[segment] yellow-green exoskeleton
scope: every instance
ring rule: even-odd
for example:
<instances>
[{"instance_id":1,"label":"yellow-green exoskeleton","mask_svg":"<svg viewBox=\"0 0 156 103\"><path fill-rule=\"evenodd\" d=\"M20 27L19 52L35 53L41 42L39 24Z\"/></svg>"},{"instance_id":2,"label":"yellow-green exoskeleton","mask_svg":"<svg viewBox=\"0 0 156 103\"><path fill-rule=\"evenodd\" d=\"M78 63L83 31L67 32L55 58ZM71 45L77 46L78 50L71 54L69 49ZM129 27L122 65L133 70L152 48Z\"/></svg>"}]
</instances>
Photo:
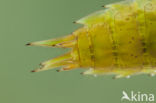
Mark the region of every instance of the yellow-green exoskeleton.
<instances>
[{"instance_id":1,"label":"yellow-green exoskeleton","mask_svg":"<svg viewBox=\"0 0 156 103\"><path fill-rule=\"evenodd\" d=\"M28 45L56 47L65 48L71 48L71 51L63 55L42 63L40 68L32 71L37 72L52 69L58 67L63 67L59 71L71 70L73 69L80 68L89 69L81 74L116 74L115 78L125 77L129 77L131 75L135 74L146 73L152 75L156 74L156 0L127 0L104 6L105 9L94 13L75 22L77 23L85 25L71 34L65 37L43 41L29 43Z\"/></svg>"}]
</instances>

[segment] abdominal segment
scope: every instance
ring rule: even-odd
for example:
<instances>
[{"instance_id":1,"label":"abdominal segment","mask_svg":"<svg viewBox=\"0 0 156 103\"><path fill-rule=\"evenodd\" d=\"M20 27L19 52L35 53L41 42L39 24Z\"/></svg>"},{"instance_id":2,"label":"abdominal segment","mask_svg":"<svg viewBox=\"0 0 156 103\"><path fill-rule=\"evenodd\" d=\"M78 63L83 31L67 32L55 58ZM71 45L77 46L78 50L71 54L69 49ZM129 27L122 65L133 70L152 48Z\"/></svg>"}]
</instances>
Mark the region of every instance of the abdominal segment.
<instances>
[{"instance_id":1,"label":"abdominal segment","mask_svg":"<svg viewBox=\"0 0 156 103\"><path fill-rule=\"evenodd\" d=\"M69 35L61 38L53 39L42 41L30 43L26 45L37 46L44 46L62 48L70 48L69 52L57 57L41 63L40 68L32 71L33 72L37 72L56 68L61 66L61 69L56 71L65 71L72 70L77 68L88 69L81 74L90 74L95 75L95 74L99 75L104 74L116 74L115 78L128 77L131 75L143 73L149 74L153 76L156 72L156 12L156 0L128 0L124 1L111 4L105 6L106 9L99 11L81 19L73 23L79 23L84 25L80 28L73 32Z\"/></svg>"}]
</instances>

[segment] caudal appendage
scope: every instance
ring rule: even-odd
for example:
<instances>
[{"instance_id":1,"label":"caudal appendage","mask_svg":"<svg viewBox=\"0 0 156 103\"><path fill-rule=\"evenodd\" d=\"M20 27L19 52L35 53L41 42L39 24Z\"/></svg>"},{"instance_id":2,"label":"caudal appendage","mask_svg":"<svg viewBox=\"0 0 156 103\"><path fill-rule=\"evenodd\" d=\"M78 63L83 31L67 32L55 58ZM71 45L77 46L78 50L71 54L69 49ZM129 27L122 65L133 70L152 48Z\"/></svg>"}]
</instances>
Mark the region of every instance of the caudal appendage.
<instances>
[{"instance_id":1,"label":"caudal appendage","mask_svg":"<svg viewBox=\"0 0 156 103\"><path fill-rule=\"evenodd\" d=\"M72 54L68 53L63 55L52 59L44 62L40 64L40 68L34 70L31 72L38 72L47 70L52 69L59 67L63 67L59 70L57 71L65 71L74 69L78 67L79 66L75 63L77 62L73 62L75 61L73 60L71 55Z\"/></svg>"},{"instance_id":2,"label":"caudal appendage","mask_svg":"<svg viewBox=\"0 0 156 103\"><path fill-rule=\"evenodd\" d=\"M66 48L70 48L74 47L76 42L76 38L75 35L71 35L64 37L55 39L40 41L34 42L26 44L28 46L42 46L55 47Z\"/></svg>"},{"instance_id":3,"label":"caudal appendage","mask_svg":"<svg viewBox=\"0 0 156 103\"><path fill-rule=\"evenodd\" d=\"M79 64L74 56L74 55L78 55L76 54L72 54L76 52L73 52L73 48L75 47L76 39L75 40L75 35L69 35L69 36L61 38L49 40L34 42L26 44L29 46L42 46L55 47L68 48L72 48L72 51L69 52L61 56L59 56L50 60L46 61L42 63L40 63L40 68L34 70L31 72L38 72L47 70L52 69L59 67L63 67L59 70L58 69L58 73L60 71L64 71L71 70L77 68L78 68L79 65L77 64Z\"/></svg>"}]
</instances>

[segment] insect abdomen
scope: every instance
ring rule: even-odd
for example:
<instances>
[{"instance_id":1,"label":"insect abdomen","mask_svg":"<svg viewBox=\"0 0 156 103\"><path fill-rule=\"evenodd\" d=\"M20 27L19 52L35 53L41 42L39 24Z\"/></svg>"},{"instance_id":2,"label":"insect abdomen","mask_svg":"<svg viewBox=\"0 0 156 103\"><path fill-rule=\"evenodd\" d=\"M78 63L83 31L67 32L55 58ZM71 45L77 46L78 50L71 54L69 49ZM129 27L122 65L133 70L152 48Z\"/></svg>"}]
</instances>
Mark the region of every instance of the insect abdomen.
<instances>
[{"instance_id":1,"label":"insect abdomen","mask_svg":"<svg viewBox=\"0 0 156 103\"><path fill-rule=\"evenodd\" d=\"M137 9L133 10L130 5L125 8L126 10L130 10L131 11L127 13L121 10L122 11L115 12L111 22L104 20L103 22L92 25L89 26L89 30L90 36L92 39L92 47L94 51L92 52L94 59L92 60L95 64L91 67L94 68L94 71L98 70L103 71L101 70L107 71L105 70L110 71L112 67L115 68L114 71L118 72L118 69L123 71L128 69L130 72L132 69L133 73L135 73L140 72L145 70L143 69L155 67L155 57L152 55L155 55L155 35L156 31L153 27L155 21L151 21L151 19L147 17L152 17L152 20L155 20L156 16L156 15L153 15L155 10L152 10L155 8L148 10L149 3L145 3L144 8L138 10L142 10L138 12L137 13ZM155 4L150 5L151 6Z\"/></svg>"},{"instance_id":2,"label":"insect abdomen","mask_svg":"<svg viewBox=\"0 0 156 103\"><path fill-rule=\"evenodd\" d=\"M35 42L28 45L37 45L57 47L70 48L73 50L66 54L49 61L42 63L41 68L35 70L35 72L57 67L62 66L64 67L60 70L70 70L76 68L93 68L88 71L84 72L84 74L107 74L111 73L120 74L116 77L123 77L134 74L139 73L156 73L156 31L155 26L156 28L156 0L129 0L117 3L104 6L109 9L103 10L76 21L78 23L84 24L85 26L72 33L72 35L63 38L39 42Z\"/></svg>"}]
</instances>

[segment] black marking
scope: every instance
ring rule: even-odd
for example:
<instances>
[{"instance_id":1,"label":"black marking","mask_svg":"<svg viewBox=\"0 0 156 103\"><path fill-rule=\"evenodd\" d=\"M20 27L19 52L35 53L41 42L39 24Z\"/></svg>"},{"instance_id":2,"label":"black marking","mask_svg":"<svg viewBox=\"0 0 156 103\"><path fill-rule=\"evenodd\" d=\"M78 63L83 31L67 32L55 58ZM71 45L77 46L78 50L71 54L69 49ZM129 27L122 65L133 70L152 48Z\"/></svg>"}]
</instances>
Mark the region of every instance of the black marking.
<instances>
[{"instance_id":1,"label":"black marking","mask_svg":"<svg viewBox=\"0 0 156 103\"><path fill-rule=\"evenodd\" d=\"M131 19L129 18L124 19L127 21L128 21Z\"/></svg>"},{"instance_id":2,"label":"black marking","mask_svg":"<svg viewBox=\"0 0 156 103\"><path fill-rule=\"evenodd\" d=\"M144 54L145 52L146 54L147 50L144 46L143 51Z\"/></svg>"},{"instance_id":3,"label":"black marking","mask_svg":"<svg viewBox=\"0 0 156 103\"><path fill-rule=\"evenodd\" d=\"M117 48L115 41L113 39L113 44L112 49L115 51Z\"/></svg>"},{"instance_id":4,"label":"black marking","mask_svg":"<svg viewBox=\"0 0 156 103\"><path fill-rule=\"evenodd\" d=\"M115 61L114 65L118 67L119 67L118 60L119 60L117 48L117 44L114 39L113 40L112 48L113 52L112 53L114 57ZM113 36L111 37L113 38Z\"/></svg>"},{"instance_id":5,"label":"black marking","mask_svg":"<svg viewBox=\"0 0 156 103\"><path fill-rule=\"evenodd\" d=\"M108 8L104 5L103 5L100 7L106 8Z\"/></svg>"},{"instance_id":6,"label":"black marking","mask_svg":"<svg viewBox=\"0 0 156 103\"><path fill-rule=\"evenodd\" d=\"M133 57L134 55L133 54L129 55Z\"/></svg>"},{"instance_id":7,"label":"black marking","mask_svg":"<svg viewBox=\"0 0 156 103\"><path fill-rule=\"evenodd\" d=\"M31 44L32 43L27 43L26 46L30 46Z\"/></svg>"},{"instance_id":8,"label":"black marking","mask_svg":"<svg viewBox=\"0 0 156 103\"><path fill-rule=\"evenodd\" d=\"M131 42L133 41L129 41L129 44L133 43Z\"/></svg>"},{"instance_id":9,"label":"black marking","mask_svg":"<svg viewBox=\"0 0 156 103\"><path fill-rule=\"evenodd\" d=\"M116 20L116 16L121 13L116 13L114 16L114 24L113 22L114 34L113 32L112 39L113 43L112 44L113 53L112 53L114 57L115 61L114 65L119 68L120 68L120 64L121 65L119 61L119 54L118 56L119 52L118 54L119 51L118 50L119 46L118 48L119 44L118 42L114 37L114 35L117 35L115 34L114 33L117 33Z\"/></svg>"},{"instance_id":10,"label":"black marking","mask_svg":"<svg viewBox=\"0 0 156 103\"><path fill-rule=\"evenodd\" d=\"M57 45L55 44L52 45L53 47Z\"/></svg>"},{"instance_id":11,"label":"black marking","mask_svg":"<svg viewBox=\"0 0 156 103\"><path fill-rule=\"evenodd\" d=\"M80 52L78 43L79 39L78 36L74 35L76 36L77 44L77 49L78 55L79 67L81 67L81 63Z\"/></svg>"},{"instance_id":12,"label":"black marking","mask_svg":"<svg viewBox=\"0 0 156 103\"><path fill-rule=\"evenodd\" d=\"M146 46L145 40L142 40L142 43L143 47Z\"/></svg>"},{"instance_id":13,"label":"black marking","mask_svg":"<svg viewBox=\"0 0 156 103\"><path fill-rule=\"evenodd\" d=\"M33 72L37 72L34 70L30 71Z\"/></svg>"},{"instance_id":14,"label":"black marking","mask_svg":"<svg viewBox=\"0 0 156 103\"><path fill-rule=\"evenodd\" d=\"M134 40L134 37L132 37L132 40Z\"/></svg>"},{"instance_id":15,"label":"black marking","mask_svg":"<svg viewBox=\"0 0 156 103\"><path fill-rule=\"evenodd\" d=\"M142 41L142 50L144 59L143 63L143 67L145 65L151 65L151 61L149 55L147 51L147 42L146 35L149 35L147 28L148 28L147 21L146 13L146 9L144 5L144 22L145 32L143 33L141 43Z\"/></svg>"},{"instance_id":16,"label":"black marking","mask_svg":"<svg viewBox=\"0 0 156 103\"><path fill-rule=\"evenodd\" d=\"M57 72L61 72L61 70L56 70Z\"/></svg>"},{"instance_id":17,"label":"black marking","mask_svg":"<svg viewBox=\"0 0 156 103\"><path fill-rule=\"evenodd\" d=\"M148 62L143 62L142 64L143 66L148 65Z\"/></svg>"},{"instance_id":18,"label":"black marking","mask_svg":"<svg viewBox=\"0 0 156 103\"><path fill-rule=\"evenodd\" d=\"M75 24L78 22L74 21L72 22Z\"/></svg>"},{"instance_id":19,"label":"black marking","mask_svg":"<svg viewBox=\"0 0 156 103\"><path fill-rule=\"evenodd\" d=\"M138 56L135 56L136 59Z\"/></svg>"},{"instance_id":20,"label":"black marking","mask_svg":"<svg viewBox=\"0 0 156 103\"><path fill-rule=\"evenodd\" d=\"M83 75L86 73L82 72L79 74Z\"/></svg>"},{"instance_id":21,"label":"black marking","mask_svg":"<svg viewBox=\"0 0 156 103\"><path fill-rule=\"evenodd\" d=\"M90 55L91 53L90 57L92 62L92 67L95 68L95 57L94 48L93 44L92 35L91 36L87 30L87 33L86 34L90 43L89 45Z\"/></svg>"},{"instance_id":22,"label":"black marking","mask_svg":"<svg viewBox=\"0 0 156 103\"><path fill-rule=\"evenodd\" d=\"M147 52L147 47L146 46L145 39L142 39L142 46L143 46L142 50L144 54Z\"/></svg>"},{"instance_id":23,"label":"black marking","mask_svg":"<svg viewBox=\"0 0 156 103\"><path fill-rule=\"evenodd\" d=\"M115 51L114 50L113 54L116 58L118 55L119 54Z\"/></svg>"}]
</instances>

